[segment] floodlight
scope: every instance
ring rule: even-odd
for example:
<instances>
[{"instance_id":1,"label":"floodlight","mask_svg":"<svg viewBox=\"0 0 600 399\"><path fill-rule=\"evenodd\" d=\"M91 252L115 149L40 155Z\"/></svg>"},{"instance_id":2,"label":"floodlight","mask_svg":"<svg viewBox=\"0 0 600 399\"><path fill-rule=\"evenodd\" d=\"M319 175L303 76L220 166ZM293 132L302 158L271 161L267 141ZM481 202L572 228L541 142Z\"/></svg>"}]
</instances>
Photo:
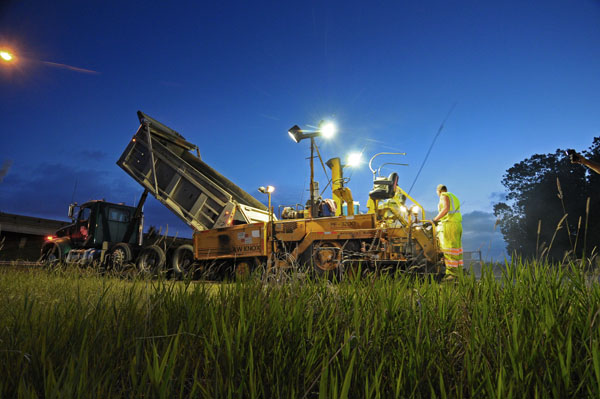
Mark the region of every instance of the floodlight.
<instances>
[{"instance_id":1,"label":"floodlight","mask_svg":"<svg viewBox=\"0 0 600 399\"><path fill-rule=\"evenodd\" d=\"M6 51L0 51L0 56L3 60L8 62L12 61L14 57L13 56L12 54Z\"/></svg>"},{"instance_id":2,"label":"floodlight","mask_svg":"<svg viewBox=\"0 0 600 399\"><path fill-rule=\"evenodd\" d=\"M362 153L354 152L356 153L350 153L347 157L347 162L345 166L355 167L361 164L362 162Z\"/></svg>"},{"instance_id":3,"label":"floodlight","mask_svg":"<svg viewBox=\"0 0 600 399\"><path fill-rule=\"evenodd\" d=\"M297 143L304 138L302 131L298 125L294 125L293 127L288 130L288 133L291 138Z\"/></svg>"},{"instance_id":4,"label":"floodlight","mask_svg":"<svg viewBox=\"0 0 600 399\"><path fill-rule=\"evenodd\" d=\"M263 186L259 187L258 190L260 192L264 194L269 194L275 191L275 187L270 185L265 187Z\"/></svg>"},{"instance_id":5,"label":"floodlight","mask_svg":"<svg viewBox=\"0 0 600 399\"><path fill-rule=\"evenodd\" d=\"M332 122L329 122L322 124L319 129L323 138L328 139L333 137L337 131L337 129L336 125Z\"/></svg>"}]
</instances>

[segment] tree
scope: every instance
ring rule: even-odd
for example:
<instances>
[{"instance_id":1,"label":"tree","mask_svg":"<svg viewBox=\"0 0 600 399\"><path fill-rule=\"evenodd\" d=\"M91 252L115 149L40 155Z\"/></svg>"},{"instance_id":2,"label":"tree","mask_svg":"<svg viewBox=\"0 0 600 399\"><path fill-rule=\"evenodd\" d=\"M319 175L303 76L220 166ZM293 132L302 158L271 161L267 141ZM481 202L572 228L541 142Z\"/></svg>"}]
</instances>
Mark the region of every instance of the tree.
<instances>
[{"instance_id":1,"label":"tree","mask_svg":"<svg viewBox=\"0 0 600 399\"><path fill-rule=\"evenodd\" d=\"M600 176L581 165L571 163L563 150L558 149L554 154L536 154L510 167L503 177L502 183L507 189L506 201L494 205L494 215L499 218L501 231L507 244L508 253L516 253L529 258L538 257L543 253L553 260L562 260L567 251L575 252L577 256L582 256L584 252L589 255L593 247L597 247L600 243ZM600 137L595 137L591 147L582 153L589 159L600 161ZM586 210L588 196L590 200L589 214Z\"/></svg>"}]
</instances>

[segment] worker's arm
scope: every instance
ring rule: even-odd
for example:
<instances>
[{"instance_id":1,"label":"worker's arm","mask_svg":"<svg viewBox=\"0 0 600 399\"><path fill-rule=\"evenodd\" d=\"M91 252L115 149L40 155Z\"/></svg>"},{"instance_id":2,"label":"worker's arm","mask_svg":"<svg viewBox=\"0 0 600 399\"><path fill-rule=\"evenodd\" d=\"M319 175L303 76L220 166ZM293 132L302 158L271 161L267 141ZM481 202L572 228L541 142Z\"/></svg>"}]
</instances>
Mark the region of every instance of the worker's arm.
<instances>
[{"instance_id":1,"label":"worker's arm","mask_svg":"<svg viewBox=\"0 0 600 399\"><path fill-rule=\"evenodd\" d=\"M433 222L437 222L442 218L449 212L450 206L450 200L448 196L446 195L442 195L441 198L442 204L443 206L441 210L435 218L434 216Z\"/></svg>"},{"instance_id":2,"label":"worker's arm","mask_svg":"<svg viewBox=\"0 0 600 399\"><path fill-rule=\"evenodd\" d=\"M600 163L595 162L587 159L580 155L579 154L579 158L573 163L581 163L595 172L600 174Z\"/></svg>"}]
</instances>

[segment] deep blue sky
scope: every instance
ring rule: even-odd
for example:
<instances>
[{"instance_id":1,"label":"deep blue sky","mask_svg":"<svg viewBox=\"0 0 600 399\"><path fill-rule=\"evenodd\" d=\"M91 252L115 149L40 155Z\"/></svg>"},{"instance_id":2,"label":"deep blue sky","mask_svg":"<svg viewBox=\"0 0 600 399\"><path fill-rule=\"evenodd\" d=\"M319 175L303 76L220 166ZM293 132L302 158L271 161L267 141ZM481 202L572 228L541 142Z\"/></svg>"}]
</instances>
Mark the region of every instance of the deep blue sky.
<instances>
[{"instance_id":1,"label":"deep blue sky","mask_svg":"<svg viewBox=\"0 0 600 399\"><path fill-rule=\"evenodd\" d=\"M277 203L294 203L307 200L309 143L294 144L285 133L291 125L312 126L325 118L335 118L342 131L330 142L319 141L324 160L362 149L367 159L379 151L407 152L405 157L384 160L411 164L399 169L401 185L408 190L445 115L456 104L411 194L429 210L436 209L435 185L445 183L463 202L465 250L483 249L485 256L501 257L504 249L500 234L493 232L492 204L502 198L501 177L510 166L535 153L548 153L560 148L586 149L600 132L600 1L587 0L541 1L404 1L364 2L354 1L252 2L14 1L0 4L0 48L11 48L21 59L10 67L0 63L1 162L13 160L12 167L0 185L0 211L64 219L77 180L76 202L97 198L132 203L143 191L115 163L138 125L136 111L140 109L174 129L199 147L205 161L262 201L256 187L270 183L278 188L273 197ZM154 200L145 207L148 224L169 225L169 232L190 235L191 231ZM364 210L372 177L366 164L353 172L349 186ZM99 72L92 74L47 63L63 64ZM327 181L319 168L316 175L323 188Z\"/></svg>"}]
</instances>

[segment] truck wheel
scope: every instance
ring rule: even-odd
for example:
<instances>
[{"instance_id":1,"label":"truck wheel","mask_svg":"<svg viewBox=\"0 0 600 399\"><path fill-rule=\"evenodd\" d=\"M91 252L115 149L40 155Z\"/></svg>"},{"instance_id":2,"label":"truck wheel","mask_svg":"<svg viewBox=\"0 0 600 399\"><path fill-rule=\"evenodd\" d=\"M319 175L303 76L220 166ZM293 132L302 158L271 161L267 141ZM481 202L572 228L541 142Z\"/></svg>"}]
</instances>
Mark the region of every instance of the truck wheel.
<instances>
[{"instance_id":1,"label":"truck wheel","mask_svg":"<svg viewBox=\"0 0 600 399\"><path fill-rule=\"evenodd\" d=\"M144 274L155 275L159 274L163 271L166 260L166 256L163 250L159 246L155 245L151 245L144 248L140 254L138 258L137 263L138 271Z\"/></svg>"},{"instance_id":2,"label":"truck wheel","mask_svg":"<svg viewBox=\"0 0 600 399\"><path fill-rule=\"evenodd\" d=\"M234 268L235 279L241 281L248 280L251 274L255 269L258 265L258 258L248 258L246 259L239 260L235 263Z\"/></svg>"},{"instance_id":3,"label":"truck wheel","mask_svg":"<svg viewBox=\"0 0 600 399\"><path fill-rule=\"evenodd\" d=\"M172 262L172 268L173 272L177 278L181 278L192 277L197 267L194 258L194 253L192 245L185 244L178 247L174 252L171 260Z\"/></svg>"},{"instance_id":4,"label":"truck wheel","mask_svg":"<svg viewBox=\"0 0 600 399\"><path fill-rule=\"evenodd\" d=\"M52 243L47 245L42 249L41 254L39 261L42 265L44 267L50 268L55 266L63 261L63 255L61 250L57 243Z\"/></svg>"},{"instance_id":5,"label":"truck wheel","mask_svg":"<svg viewBox=\"0 0 600 399\"><path fill-rule=\"evenodd\" d=\"M112 247L107 255L106 264L107 269L112 271L119 272L123 271L127 263L131 262L132 258L132 254L131 247L126 243L119 243Z\"/></svg>"},{"instance_id":6,"label":"truck wheel","mask_svg":"<svg viewBox=\"0 0 600 399\"><path fill-rule=\"evenodd\" d=\"M320 241L312 244L312 252L311 261L313 268L317 275L329 277L332 277L336 275L341 264L342 258L342 249L340 244L334 241Z\"/></svg>"}]
</instances>

